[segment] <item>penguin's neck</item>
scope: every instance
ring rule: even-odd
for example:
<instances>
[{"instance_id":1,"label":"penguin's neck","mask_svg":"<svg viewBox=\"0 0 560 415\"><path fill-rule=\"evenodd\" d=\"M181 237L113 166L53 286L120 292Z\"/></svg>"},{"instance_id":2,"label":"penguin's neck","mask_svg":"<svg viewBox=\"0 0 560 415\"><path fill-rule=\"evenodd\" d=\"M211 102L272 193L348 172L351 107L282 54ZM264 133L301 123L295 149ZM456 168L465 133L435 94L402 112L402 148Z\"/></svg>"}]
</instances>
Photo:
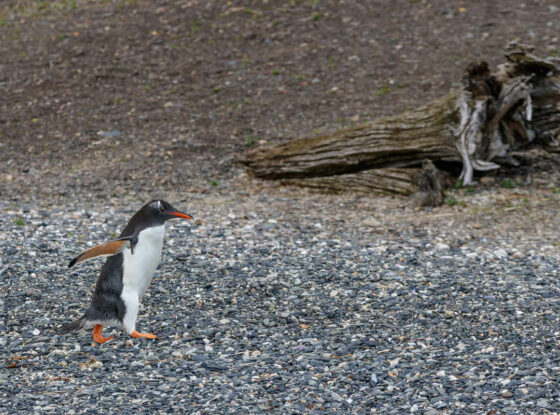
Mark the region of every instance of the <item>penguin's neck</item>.
<instances>
[{"instance_id":1,"label":"penguin's neck","mask_svg":"<svg viewBox=\"0 0 560 415\"><path fill-rule=\"evenodd\" d=\"M144 249L149 249L151 248L158 249L160 252L162 247L165 231L165 223L160 225L146 228L139 232L138 237L138 245L142 244L145 246Z\"/></svg>"}]
</instances>

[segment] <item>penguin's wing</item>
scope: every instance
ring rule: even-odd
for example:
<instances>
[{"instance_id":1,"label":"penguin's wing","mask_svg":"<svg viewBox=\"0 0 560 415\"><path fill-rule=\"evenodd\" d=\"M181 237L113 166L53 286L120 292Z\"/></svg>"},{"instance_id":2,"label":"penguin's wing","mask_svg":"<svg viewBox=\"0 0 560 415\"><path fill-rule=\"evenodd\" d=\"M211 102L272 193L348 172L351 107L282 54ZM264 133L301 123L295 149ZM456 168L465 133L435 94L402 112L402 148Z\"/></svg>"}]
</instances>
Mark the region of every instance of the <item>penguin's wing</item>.
<instances>
[{"instance_id":1,"label":"penguin's wing","mask_svg":"<svg viewBox=\"0 0 560 415\"><path fill-rule=\"evenodd\" d=\"M105 243L98 245L88 249L77 256L71 260L68 267L70 268L76 264L95 257L102 256L110 256L115 255L121 252L125 249L129 247L132 249L137 242L137 236L131 236L129 237L125 237L114 240L109 241Z\"/></svg>"}]
</instances>

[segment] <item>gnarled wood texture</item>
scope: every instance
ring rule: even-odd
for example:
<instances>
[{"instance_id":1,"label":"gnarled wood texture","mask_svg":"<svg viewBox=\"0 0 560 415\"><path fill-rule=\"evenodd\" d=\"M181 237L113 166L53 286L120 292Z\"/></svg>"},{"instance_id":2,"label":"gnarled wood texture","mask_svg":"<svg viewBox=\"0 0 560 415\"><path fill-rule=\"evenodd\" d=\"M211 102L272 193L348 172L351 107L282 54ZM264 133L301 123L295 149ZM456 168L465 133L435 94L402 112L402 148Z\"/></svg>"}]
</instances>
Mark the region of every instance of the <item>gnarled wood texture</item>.
<instances>
[{"instance_id":1,"label":"gnarled wood texture","mask_svg":"<svg viewBox=\"0 0 560 415\"><path fill-rule=\"evenodd\" d=\"M460 177L464 185L472 183L474 172L495 169L505 164L514 165L519 163L511 154L536 144L543 145L550 151L556 151L560 127L560 60L556 58L541 59L532 54L532 47L512 42L506 48L506 61L492 73L485 62L468 65L460 89L415 110L392 117L379 119L368 124L339 131L330 135L299 139L272 147L255 149L246 154L242 161L256 177L280 180L287 183L331 190L384 191L407 194L416 190L415 177L424 158L436 162L461 162L463 167ZM402 176L396 179L395 172Z\"/></svg>"},{"instance_id":2,"label":"gnarled wood texture","mask_svg":"<svg viewBox=\"0 0 560 415\"><path fill-rule=\"evenodd\" d=\"M279 182L283 184L322 190L327 190L335 192L341 192L350 189L356 192L379 194L386 193L387 188L392 188L394 193L405 195L413 193L416 189L414 182L414 178L420 173L420 169L414 168L386 168L382 169L371 169L353 173L331 176L317 177L301 179L296 178L290 179L283 179Z\"/></svg>"},{"instance_id":3,"label":"gnarled wood texture","mask_svg":"<svg viewBox=\"0 0 560 415\"><path fill-rule=\"evenodd\" d=\"M340 131L330 135L295 140L269 148L258 148L251 152L243 161L257 177L272 179L319 177L329 176L387 167L397 167L418 166L424 157L435 158L450 161L461 161L453 142L454 136L452 126L458 122L458 112L454 109L459 93L453 93L424 107L403 114L399 116L380 119L373 123Z\"/></svg>"}]
</instances>

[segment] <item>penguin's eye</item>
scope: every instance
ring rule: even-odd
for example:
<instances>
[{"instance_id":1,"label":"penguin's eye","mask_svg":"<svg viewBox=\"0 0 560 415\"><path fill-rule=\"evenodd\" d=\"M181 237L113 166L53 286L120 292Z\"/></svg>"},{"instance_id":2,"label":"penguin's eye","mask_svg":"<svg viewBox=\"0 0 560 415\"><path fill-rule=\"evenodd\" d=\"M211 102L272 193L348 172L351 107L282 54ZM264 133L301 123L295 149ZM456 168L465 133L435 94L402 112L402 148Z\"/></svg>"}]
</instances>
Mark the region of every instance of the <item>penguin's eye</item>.
<instances>
[{"instance_id":1,"label":"penguin's eye","mask_svg":"<svg viewBox=\"0 0 560 415\"><path fill-rule=\"evenodd\" d=\"M164 206L160 206L160 210L159 208L160 212L164 212L165 210Z\"/></svg>"}]
</instances>

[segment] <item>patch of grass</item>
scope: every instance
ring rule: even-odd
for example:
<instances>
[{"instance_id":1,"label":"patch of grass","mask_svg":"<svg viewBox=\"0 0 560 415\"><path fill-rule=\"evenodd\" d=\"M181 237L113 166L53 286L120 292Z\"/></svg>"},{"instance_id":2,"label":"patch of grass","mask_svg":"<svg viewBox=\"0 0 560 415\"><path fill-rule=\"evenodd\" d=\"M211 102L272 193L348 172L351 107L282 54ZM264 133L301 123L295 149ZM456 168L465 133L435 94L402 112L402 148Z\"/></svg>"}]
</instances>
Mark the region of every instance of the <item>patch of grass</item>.
<instances>
[{"instance_id":1,"label":"patch of grass","mask_svg":"<svg viewBox=\"0 0 560 415\"><path fill-rule=\"evenodd\" d=\"M321 13L317 12L313 14L313 20L316 21L320 20L323 16Z\"/></svg>"},{"instance_id":2,"label":"patch of grass","mask_svg":"<svg viewBox=\"0 0 560 415\"><path fill-rule=\"evenodd\" d=\"M277 70L273 70L272 73L273 75L277 76L281 73Z\"/></svg>"},{"instance_id":3,"label":"patch of grass","mask_svg":"<svg viewBox=\"0 0 560 415\"><path fill-rule=\"evenodd\" d=\"M190 29L190 33L192 37L193 36L200 31L200 26L201 24L199 20L195 20L192 25Z\"/></svg>"},{"instance_id":4,"label":"patch of grass","mask_svg":"<svg viewBox=\"0 0 560 415\"><path fill-rule=\"evenodd\" d=\"M213 93L218 93L223 89L219 86L215 86L213 90L215 92Z\"/></svg>"},{"instance_id":5,"label":"patch of grass","mask_svg":"<svg viewBox=\"0 0 560 415\"><path fill-rule=\"evenodd\" d=\"M211 180L213 181L210 181L210 184L214 187L215 187L219 186L219 182L215 180Z\"/></svg>"},{"instance_id":6,"label":"patch of grass","mask_svg":"<svg viewBox=\"0 0 560 415\"><path fill-rule=\"evenodd\" d=\"M249 8L246 8L245 10L246 14L251 15L251 16L253 20L257 20L259 18L260 12L257 11Z\"/></svg>"},{"instance_id":7,"label":"patch of grass","mask_svg":"<svg viewBox=\"0 0 560 415\"><path fill-rule=\"evenodd\" d=\"M0 27L2 27L6 26L8 21L7 20L6 18L2 17L0 17Z\"/></svg>"},{"instance_id":8,"label":"patch of grass","mask_svg":"<svg viewBox=\"0 0 560 415\"><path fill-rule=\"evenodd\" d=\"M246 147L250 147L254 146L255 143L258 138L251 135L248 135L245 142Z\"/></svg>"},{"instance_id":9,"label":"patch of grass","mask_svg":"<svg viewBox=\"0 0 560 415\"><path fill-rule=\"evenodd\" d=\"M383 86L385 87L381 87L376 93L377 96L381 96L391 92L392 91L390 87L388 86Z\"/></svg>"},{"instance_id":10,"label":"patch of grass","mask_svg":"<svg viewBox=\"0 0 560 415\"><path fill-rule=\"evenodd\" d=\"M454 188L459 190L460 189L464 189L466 194L473 194L476 189L476 187L471 185L463 185L462 181L459 179L457 179Z\"/></svg>"},{"instance_id":11,"label":"patch of grass","mask_svg":"<svg viewBox=\"0 0 560 415\"><path fill-rule=\"evenodd\" d=\"M558 57L558 50L556 49L550 49L548 53L550 55L548 56L554 57Z\"/></svg>"},{"instance_id":12,"label":"patch of grass","mask_svg":"<svg viewBox=\"0 0 560 415\"><path fill-rule=\"evenodd\" d=\"M557 194L560 193L560 188L556 187L553 187L551 190L551 191L553 194Z\"/></svg>"},{"instance_id":13,"label":"patch of grass","mask_svg":"<svg viewBox=\"0 0 560 415\"><path fill-rule=\"evenodd\" d=\"M332 70L334 67L334 58L331 56L330 55L327 59L327 62L329 70Z\"/></svg>"},{"instance_id":14,"label":"patch of grass","mask_svg":"<svg viewBox=\"0 0 560 415\"><path fill-rule=\"evenodd\" d=\"M25 224L24 220L20 218L18 218L13 222L17 225L20 226L24 226Z\"/></svg>"},{"instance_id":15,"label":"patch of grass","mask_svg":"<svg viewBox=\"0 0 560 415\"><path fill-rule=\"evenodd\" d=\"M171 95L177 93L179 89L179 85L177 85L173 87L169 90L165 92L165 95Z\"/></svg>"},{"instance_id":16,"label":"patch of grass","mask_svg":"<svg viewBox=\"0 0 560 415\"><path fill-rule=\"evenodd\" d=\"M476 189L476 187L471 185L463 185L460 180L458 180L455 185L455 189L460 189L464 190L465 194L469 195L474 193Z\"/></svg>"},{"instance_id":17,"label":"patch of grass","mask_svg":"<svg viewBox=\"0 0 560 415\"><path fill-rule=\"evenodd\" d=\"M229 101L227 105L234 108L235 109L245 106L251 105L251 101L246 99L242 101L237 101L235 100Z\"/></svg>"},{"instance_id":18,"label":"patch of grass","mask_svg":"<svg viewBox=\"0 0 560 415\"><path fill-rule=\"evenodd\" d=\"M448 198L445 200L445 204L448 206L457 206L466 207L467 205L465 201L459 201L453 198Z\"/></svg>"},{"instance_id":19,"label":"patch of grass","mask_svg":"<svg viewBox=\"0 0 560 415\"><path fill-rule=\"evenodd\" d=\"M142 87L143 91L148 92L150 90L150 86L149 85L145 85Z\"/></svg>"},{"instance_id":20,"label":"patch of grass","mask_svg":"<svg viewBox=\"0 0 560 415\"><path fill-rule=\"evenodd\" d=\"M34 4L37 11L42 12L46 12L50 11L51 5L52 4L48 1L41 1Z\"/></svg>"},{"instance_id":21,"label":"patch of grass","mask_svg":"<svg viewBox=\"0 0 560 415\"><path fill-rule=\"evenodd\" d=\"M10 40L16 40L20 38L22 33L22 29L18 28L9 34L8 36Z\"/></svg>"},{"instance_id":22,"label":"patch of grass","mask_svg":"<svg viewBox=\"0 0 560 415\"><path fill-rule=\"evenodd\" d=\"M501 185L504 188L508 189L512 189L516 187L516 183L514 180L507 178L506 178L502 180Z\"/></svg>"},{"instance_id":23,"label":"patch of grass","mask_svg":"<svg viewBox=\"0 0 560 415\"><path fill-rule=\"evenodd\" d=\"M75 10L78 8L78 4L77 0L44 0L40 1L21 1L12 9L22 16L29 15L47 15L54 12L61 13L67 11Z\"/></svg>"}]
</instances>

